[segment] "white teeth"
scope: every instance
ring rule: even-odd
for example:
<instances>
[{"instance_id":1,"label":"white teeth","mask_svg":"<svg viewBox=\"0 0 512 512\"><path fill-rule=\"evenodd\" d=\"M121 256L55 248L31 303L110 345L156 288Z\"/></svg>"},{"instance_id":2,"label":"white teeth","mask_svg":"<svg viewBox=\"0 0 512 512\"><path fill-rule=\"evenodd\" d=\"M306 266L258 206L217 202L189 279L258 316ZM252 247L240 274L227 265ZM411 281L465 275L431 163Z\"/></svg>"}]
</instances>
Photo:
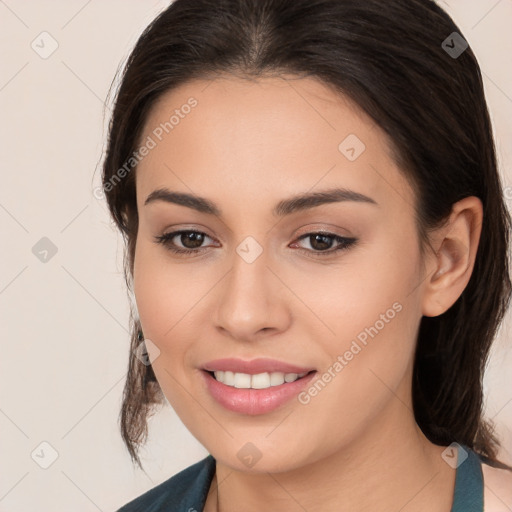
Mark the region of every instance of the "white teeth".
<instances>
[{"instance_id":1,"label":"white teeth","mask_svg":"<svg viewBox=\"0 0 512 512\"><path fill-rule=\"evenodd\" d=\"M250 388L251 386L251 375L240 373L235 373L234 376L234 387L239 388Z\"/></svg>"},{"instance_id":2,"label":"white teeth","mask_svg":"<svg viewBox=\"0 0 512 512\"><path fill-rule=\"evenodd\" d=\"M223 382L227 385L233 386L234 384L234 373L230 371L227 371L223 372L218 372L222 374L223 374Z\"/></svg>"},{"instance_id":3,"label":"white teeth","mask_svg":"<svg viewBox=\"0 0 512 512\"><path fill-rule=\"evenodd\" d=\"M266 389L266 388L280 385L285 382L290 383L306 375L307 371L299 374L295 373L289 373L285 374L281 372L262 373L253 375L242 373L236 373L229 371L215 371L214 373L216 380L226 385L238 388Z\"/></svg>"},{"instance_id":4,"label":"white teeth","mask_svg":"<svg viewBox=\"0 0 512 512\"><path fill-rule=\"evenodd\" d=\"M254 389L264 389L270 387L271 383L271 381L270 377L268 373L262 373L260 374L252 375L251 380L251 387Z\"/></svg>"}]
</instances>

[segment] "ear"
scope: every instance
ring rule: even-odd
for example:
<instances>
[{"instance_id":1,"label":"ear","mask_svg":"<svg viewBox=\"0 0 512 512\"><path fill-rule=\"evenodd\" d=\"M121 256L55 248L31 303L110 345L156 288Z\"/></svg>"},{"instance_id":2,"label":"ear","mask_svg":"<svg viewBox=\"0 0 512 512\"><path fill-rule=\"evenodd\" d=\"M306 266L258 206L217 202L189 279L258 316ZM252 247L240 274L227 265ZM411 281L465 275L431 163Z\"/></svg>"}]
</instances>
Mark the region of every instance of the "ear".
<instances>
[{"instance_id":1,"label":"ear","mask_svg":"<svg viewBox=\"0 0 512 512\"><path fill-rule=\"evenodd\" d=\"M474 196L463 199L454 204L448 222L433 233L435 254L429 256L426 268L428 273L425 282L422 303L422 315L432 317L440 315L449 309L461 295L470 279L473 269L481 233L483 214L483 207L480 199Z\"/></svg>"}]
</instances>

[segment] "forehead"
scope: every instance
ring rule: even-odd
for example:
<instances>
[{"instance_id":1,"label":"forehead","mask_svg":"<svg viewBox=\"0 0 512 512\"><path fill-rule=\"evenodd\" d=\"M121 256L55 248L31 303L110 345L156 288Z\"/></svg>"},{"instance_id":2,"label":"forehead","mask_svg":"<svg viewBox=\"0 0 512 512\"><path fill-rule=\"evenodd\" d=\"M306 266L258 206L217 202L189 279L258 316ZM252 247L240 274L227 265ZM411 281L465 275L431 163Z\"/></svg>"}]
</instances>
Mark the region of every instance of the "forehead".
<instances>
[{"instance_id":1,"label":"forehead","mask_svg":"<svg viewBox=\"0 0 512 512\"><path fill-rule=\"evenodd\" d=\"M150 111L140 138L142 144L150 140L152 148L138 165L136 176L139 208L149 193L156 188L167 187L176 190L233 202L233 197L238 196L242 203L259 197L274 203L284 196L335 186L342 186L384 201L406 196L412 193L392 158L388 137L373 121L345 96L315 78L301 78L280 76L248 80L240 78L226 77L188 82L162 95Z\"/></svg>"}]
</instances>

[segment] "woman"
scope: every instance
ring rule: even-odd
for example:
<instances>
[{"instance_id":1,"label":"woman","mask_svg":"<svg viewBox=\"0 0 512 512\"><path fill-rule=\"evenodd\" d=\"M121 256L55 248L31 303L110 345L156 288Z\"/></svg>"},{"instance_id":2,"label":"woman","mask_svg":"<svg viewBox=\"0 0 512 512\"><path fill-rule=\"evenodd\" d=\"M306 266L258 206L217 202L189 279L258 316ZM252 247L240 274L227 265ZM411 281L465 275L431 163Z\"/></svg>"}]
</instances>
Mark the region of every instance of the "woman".
<instances>
[{"instance_id":1,"label":"woman","mask_svg":"<svg viewBox=\"0 0 512 512\"><path fill-rule=\"evenodd\" d=\"M509 304L511 288L507 250L511 221L503 200L489 118L478 62L457 26L443 10L430 0L225 0L176 0L146 29L129 58L115 99L102 182L111 213L126 241L125 268L128 287L135 297L130 361L121 415L121 432L134 462L147 433L146 419L156 405L167 401L211 455L119 509L123 512L177 510L231 511L282 510L334 511L377 510L469 512L512 507L512 469L496 459L498 443L483 415L482 377L492 340Z\"/></svg>"}]
</instances>

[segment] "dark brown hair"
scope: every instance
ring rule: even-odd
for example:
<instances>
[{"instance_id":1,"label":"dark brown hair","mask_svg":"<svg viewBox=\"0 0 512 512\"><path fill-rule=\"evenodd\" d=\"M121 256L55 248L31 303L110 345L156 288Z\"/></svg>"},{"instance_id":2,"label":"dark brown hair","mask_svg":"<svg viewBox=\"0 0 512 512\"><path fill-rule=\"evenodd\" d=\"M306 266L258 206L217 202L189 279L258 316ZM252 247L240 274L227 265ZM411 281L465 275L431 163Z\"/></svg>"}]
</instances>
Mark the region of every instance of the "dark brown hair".
<instances>
[{"instance_id":1,"label":"dark brown hair","mask_svg":"<svg viewBox=\"0 0 512 512\"><path fill-rule=\"evenodd\" d=\"M176 0L147 27L127 60L113 107L102 178L109 209L126 242L124 266L126 282L130 288L138 224L135 188L135 163L128 171L126 165L137 149L149 110L163 94L190 80L230 74L252 79L264 76L290 74L299 77L316 77L356 103L388 134L397 164L413 185L416 197L415 213L422 250L429 245L428 232L446 220L454 203L467 196L478 196L483 204L483 225L473 273L462 295L443 315L421 318L414 364L412 388L415 419L424 433L434 444L447 445L455 441L469 447L495 463L499 443L493 432L493 424L483 418L483 377L491 344L510 302L511 288L508 254L511 220L505 205L497 167L494 142L479 65L470 46L457 56L449 53L443 42L447 40L450 48L462 48L462 34L449 15L431 0ZM131 316L131 350L120 418L122 436L133 460L141 466L138 449L147 439L147 418L164 397L150 365L141 364L136 357L138 321Z\"/></svg>"}]
</instances>

